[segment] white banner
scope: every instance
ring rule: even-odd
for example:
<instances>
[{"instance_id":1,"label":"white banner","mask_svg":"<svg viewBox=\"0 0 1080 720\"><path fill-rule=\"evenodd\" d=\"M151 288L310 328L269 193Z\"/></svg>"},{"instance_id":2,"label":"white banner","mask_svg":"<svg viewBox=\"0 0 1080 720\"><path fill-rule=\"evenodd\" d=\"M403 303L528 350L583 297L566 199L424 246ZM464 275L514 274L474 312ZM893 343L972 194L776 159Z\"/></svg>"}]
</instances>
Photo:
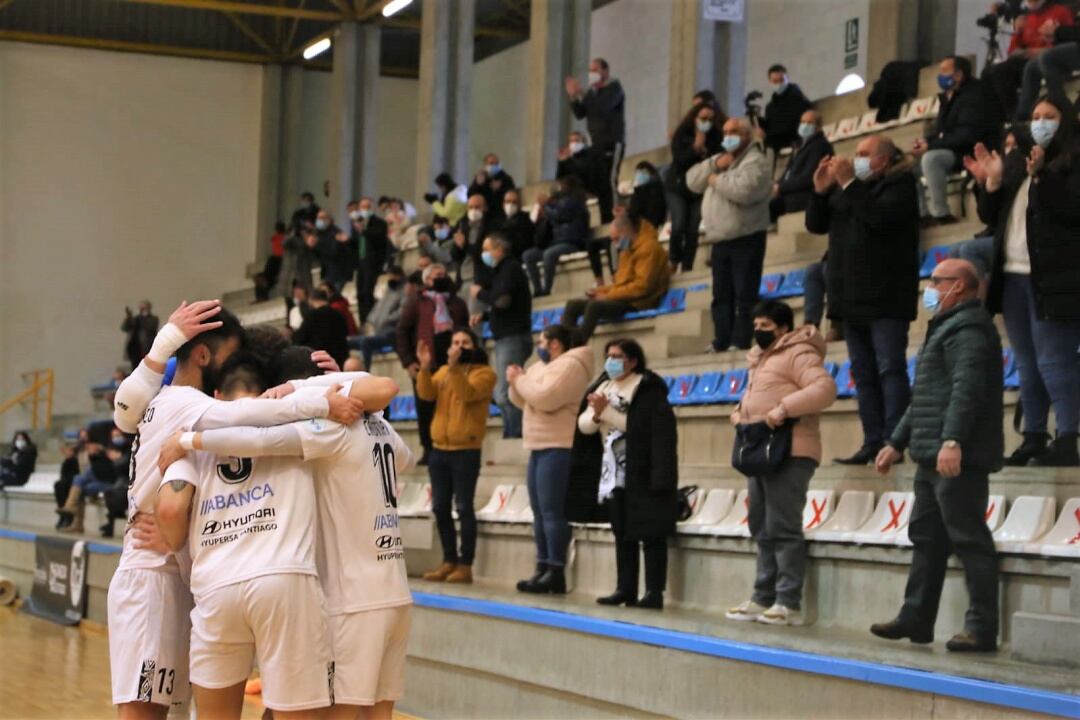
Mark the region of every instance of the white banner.
<instances>
[{"instance_id":1,"label":"white banner","mask_svg":"<svg viewBox=\"0 0 1080 720\"><path fill-rule=\"evenodd\" d=\"M704 0L704 19L712 21L723 22L741 23L744 18L744 6L745 0Z\"/></svg>"}]
</instances>

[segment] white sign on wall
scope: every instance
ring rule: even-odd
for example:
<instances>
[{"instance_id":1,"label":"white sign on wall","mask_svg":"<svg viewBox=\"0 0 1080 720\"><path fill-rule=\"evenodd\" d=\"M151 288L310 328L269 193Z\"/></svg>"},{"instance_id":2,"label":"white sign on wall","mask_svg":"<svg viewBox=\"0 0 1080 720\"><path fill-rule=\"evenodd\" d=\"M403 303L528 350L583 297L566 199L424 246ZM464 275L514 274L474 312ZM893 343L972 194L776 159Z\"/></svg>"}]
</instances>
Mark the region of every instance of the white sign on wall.
<instances>
[{"instance_id":1,"label":"white sign on wall","mask_svg":"<svg viewBox=\"0 0 1080 720\"><path fill-rule=\"evenodd\" d=\"M704 5L704 19L710 21L740 23L744 20L744 8L745 0L705 0Z\"/></svg>"}]
</instances>

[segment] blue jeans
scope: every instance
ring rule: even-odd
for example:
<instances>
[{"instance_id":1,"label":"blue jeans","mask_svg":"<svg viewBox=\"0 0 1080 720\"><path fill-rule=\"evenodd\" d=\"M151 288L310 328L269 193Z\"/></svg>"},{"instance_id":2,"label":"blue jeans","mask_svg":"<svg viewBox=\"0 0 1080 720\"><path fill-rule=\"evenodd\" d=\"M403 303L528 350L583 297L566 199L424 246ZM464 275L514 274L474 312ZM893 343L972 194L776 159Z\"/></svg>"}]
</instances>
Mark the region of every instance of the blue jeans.
<instances>
[{"instance_id":1,"label":"blue jeans","mask_svg":"<svg viewBox=\"0 0 1080 720\"><path fill-rule=\"evenodd\" d=\"M758 300L766 243L766 232L760 232L738 238L717 242L712 247L712 265L713 295L711 307L715 338L712 344L715 350L723 352L733 345L741 349L749 349L752 341L752 325L751 310Z\"/></svg>"},{"instance_id":2,"label":"blue jeans","mask_svg":"<svg viewBox=\"0 0 1080 720\"><path fill-rule=\"evenodd\" d=\"M951 210L948 204L947 193L948 178L956 164L957 156L953 151L946 149L937 149L927 151L915 166L914 173L917 178L921 176L925 177L927 184L926 194L920 185L917 189L917 196L921 217L929 216L941 218L951 215Z\"/></svg>"},{"instance_id":3,"label":"blue jeans","mask_svg":"<svg viewBox=\"0 0 1080 720\"><path fill-rule=\"evenodd\" d=\"M549 295L552 290L556 268L559 260L562 256L578 252L582 249L571 243L554 244L543 250L536 248L530 248L524 252L522 258L534 289L534 296ZM544 269L544 277L542 282L539 265L542 259Z\"/></svg>"},{"instance_id":4,"label":"blue jeans","mask_svg":"<svg viewBox=\"0 0 1080 720\"><path fill-rule=\"evenodd\" d=\"M890 438L911 401L906 357L909 321L901 319L879 319L866 322L845 322L845 337L851 362L851 372L855 382L859 414L864 433L864 445L878 447Z\"/></svg>"},{"instance_id":5,"label":"blue jeans","mask_svg":"<svg viewBox=\"0 0 1080 720\"><path fill-rule=\"evenodd\" d=\"M506 380L506 369L511 365L523 366L533 352L533 340L531 334L522 334L497 339L494 344L495 370L497 377L494 395L494 400L500 411L503 423L503 439L522 438L522 411L511 403L509 397L509 386Z\"/></svg>"},{"instance_id":6,"label":"blue jeans","mask_svg":"<svg viewBox=\"0 0 1080 720\"><path fill-rule=\"evenodd\" d=\"M1024 416L1024 432L1046 432L1050 407L1054 409L1058 434L1077 433L1080 422L1080 357L1077 353L1080 346L1080 321L1042 321L1037 318L1033 291L1029 275L1005 273L1003 285L1002 309L1008 338L1015 354Z\"/></svg>"},{"instance_id":7,"label":"blue jeans","mask_svg":"<svg viewBox=\"0 0 1080 720\"><path fill-rule=\"evenodd\" d=\"M112 488L114 483L102 481L98 479L91 469L75 477L73 481L74 485L82 489L82 496L85 498L96 496Z\"/></svg>"},{"instance_id":8,"label":"blue jeans","mask_svg":"<svg viewBox=\"0 0 1080 720\"><path fill-rule=\"evenodd\" d=\"M477 527L474 504L477 481L481 466L481 450L446 451L434 449L430 452L428 468L432 491L432 508L443 549L444 562L471 566L474 560L477 535ZM457 532L452 514L453 507L457 508L461 530L461 545L459 554L457 543Z\"/></svg>"},{"instance_id":9,"label":"blue jeans","mask_svg":"<svg viewBox=\"0 0 1080 720\"><path fill-rule=\"evenodd\" d=\"M571 455L571 449L554 448L541 450L534 450L530 453L527 471L527 486L532 510L534 514L534 537L537 549L537 562L555 566L565 566L568 545L570 540L570 528L565 515L565 505L569 482L569 471Z\"/></svg>"},{"instance_id":10,"label":"blue jeans","mask_svg":"<svg viewBox=\"0 0 1080 720\"><path fill-rule=\"evenodd\" d=\"M347 341L350 348L357 350L362 354L365 370L370 372L374 353L379 351L383 348L394 344L396 339L395 334L386 334L388 335L355 336L348 338Z\"/></svg>"}]
</instances>

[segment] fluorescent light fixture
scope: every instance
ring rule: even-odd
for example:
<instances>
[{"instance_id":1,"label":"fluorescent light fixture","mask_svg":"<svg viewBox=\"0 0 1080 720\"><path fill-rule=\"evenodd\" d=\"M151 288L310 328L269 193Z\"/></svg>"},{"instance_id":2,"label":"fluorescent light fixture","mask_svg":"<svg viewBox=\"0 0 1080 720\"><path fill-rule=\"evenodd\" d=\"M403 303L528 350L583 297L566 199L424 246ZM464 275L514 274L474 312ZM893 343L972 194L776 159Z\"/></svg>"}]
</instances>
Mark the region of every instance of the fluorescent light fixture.
<instances>
[{"instance_id":1,"label":"fluorescent light fixture","mask_svg":"<svg viewBox=\"0 0 1080 720\"><path fill-rule=\"evenodd\" d=\"M331 42L330 38L323 38L306 47L303 52L303 58L306 60L310 60L328 50L331 46Z\"/></svg>"},{"instance_id":2,"label":"fluorescent light fixture","mask_svg":"<svg viewBox=\"0 0 1080 720\"><path fill-rule=\"evenodd\" d=\"M853 73L845 76L836 87L835 94L840 95L855 91L865 87L865 81L857 74Z\"/></svg>"},{"instance_id":3,"label":"fluorescent light fixture","mask_svg":"<svg viewBox=\"0 0 1080 720\"><path fill-rule=\"evenodd\" d=\"M382 9L382 15L385 17L390 17L409 6L413 0L392 0Z\"/></svg>"}]
</instances>

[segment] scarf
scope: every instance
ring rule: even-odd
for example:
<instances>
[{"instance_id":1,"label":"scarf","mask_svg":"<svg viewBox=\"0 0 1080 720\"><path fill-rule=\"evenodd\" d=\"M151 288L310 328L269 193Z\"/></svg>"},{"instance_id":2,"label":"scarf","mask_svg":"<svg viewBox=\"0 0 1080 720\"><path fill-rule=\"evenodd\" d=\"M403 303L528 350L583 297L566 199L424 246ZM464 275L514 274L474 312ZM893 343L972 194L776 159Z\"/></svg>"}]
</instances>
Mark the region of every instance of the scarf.
<instances>
[{"instance_id":1,"label":"scarf","mask_svg":"<svg viewBox=\"0 0 1080 720\"><path fill-rule=\"evenodd\" d=\"M424 291L423 296L435 302L434 330L435 334L449 331L453 329L453 320L448 309L447 300L449 293L440 293L433 291Z\"/></svg>"}]
</instances>

